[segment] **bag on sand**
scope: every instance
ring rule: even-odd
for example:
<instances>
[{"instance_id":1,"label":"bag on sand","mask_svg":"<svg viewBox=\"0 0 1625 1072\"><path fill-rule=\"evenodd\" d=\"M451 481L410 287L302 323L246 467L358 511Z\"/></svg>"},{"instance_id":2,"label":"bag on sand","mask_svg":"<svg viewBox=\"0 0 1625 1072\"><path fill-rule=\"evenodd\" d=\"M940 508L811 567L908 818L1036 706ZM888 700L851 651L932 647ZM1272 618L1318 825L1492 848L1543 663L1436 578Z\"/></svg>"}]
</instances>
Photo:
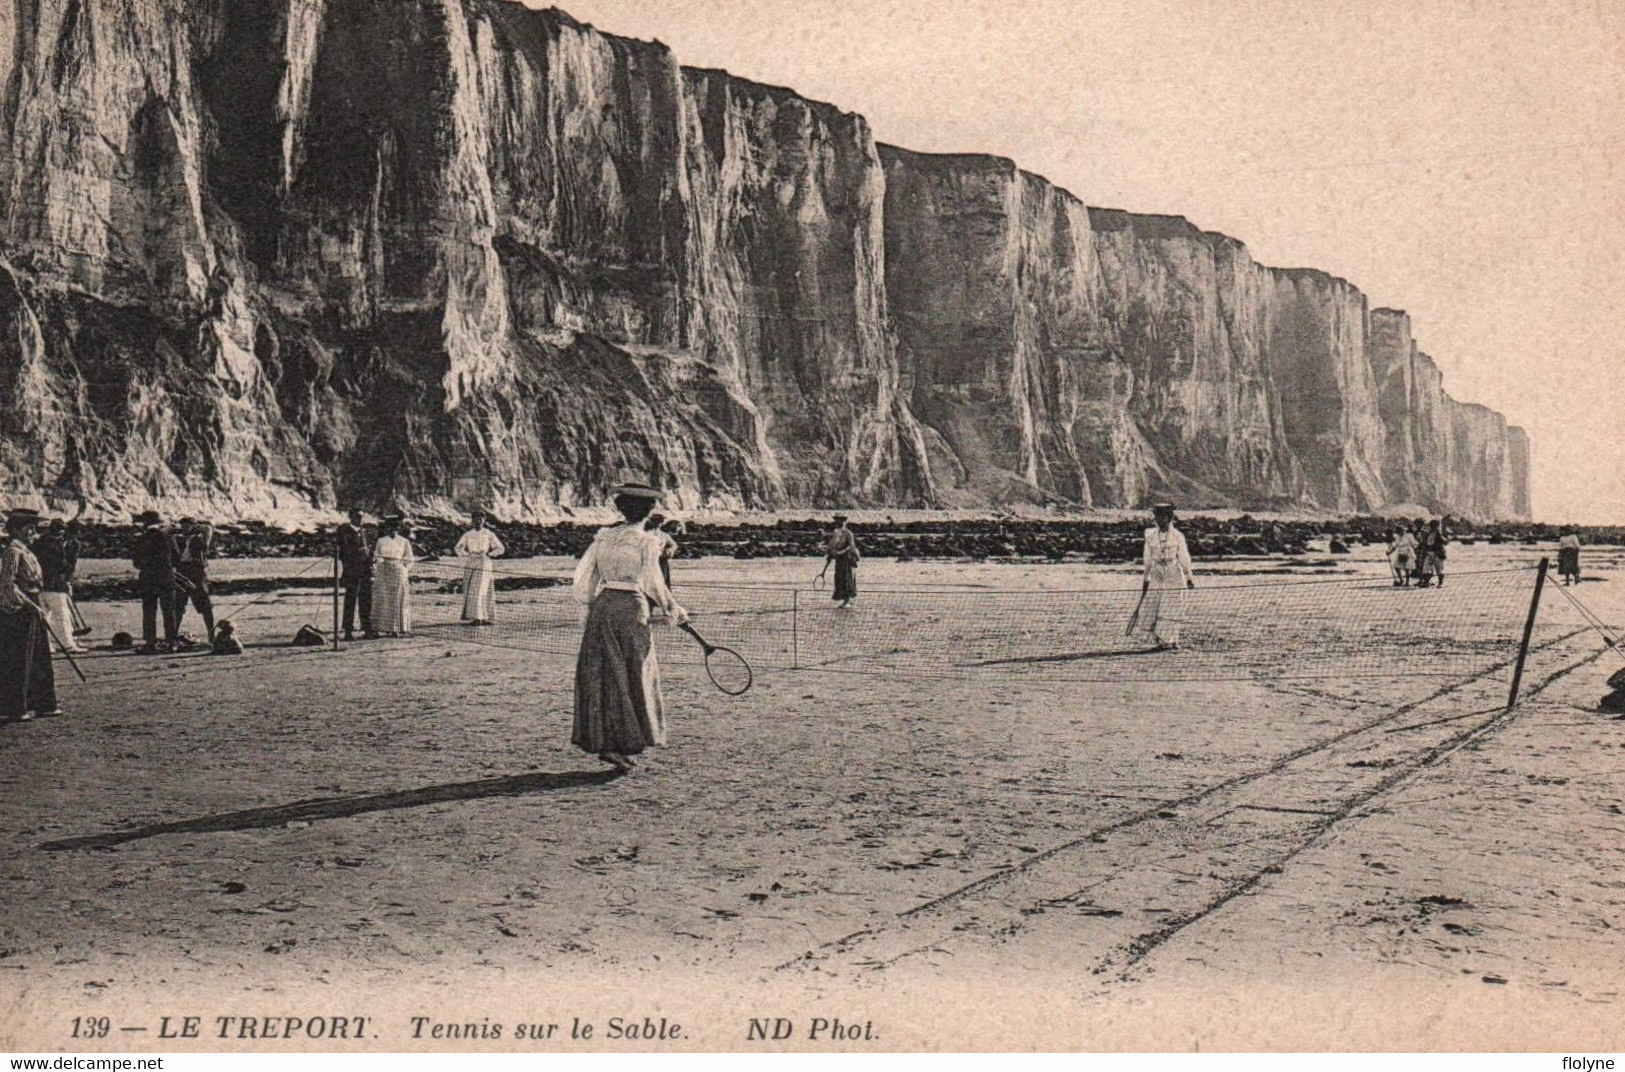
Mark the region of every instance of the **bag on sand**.
<instances>
[{"instance_id":1,"label":"bag on sand","mask_svg":"<svg viewBox=\"0 0 1625 1072\"><path fill-rule=\"evenodd\" d=\"M306 624L301 626L291 641L291 646L316 647L323 646L326 642L326 638L322 632L311 625Z\"/></svg>"}]
</instances>

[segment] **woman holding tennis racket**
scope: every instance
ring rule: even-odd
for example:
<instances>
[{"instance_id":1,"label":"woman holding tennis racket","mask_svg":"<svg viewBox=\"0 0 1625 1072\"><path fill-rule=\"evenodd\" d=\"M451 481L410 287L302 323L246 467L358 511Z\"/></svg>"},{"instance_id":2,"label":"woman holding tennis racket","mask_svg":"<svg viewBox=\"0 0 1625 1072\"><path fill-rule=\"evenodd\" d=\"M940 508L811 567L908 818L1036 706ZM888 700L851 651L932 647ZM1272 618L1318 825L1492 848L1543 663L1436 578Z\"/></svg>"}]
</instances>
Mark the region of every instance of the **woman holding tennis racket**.
<instances>
[{"instance_id":1,"label":"woman holding tennis racket","mask_svg":"<svg viewBox=\"0 0 1625 1072\"><path fill-rule=\"evenodd\" d=\"M588 608L576 670L573 744L624 772L633 769L633 756L667 741L659 672L650 631L650 604L659 605L674 624L685 625L688 613L676 603L659 569L662 544L659 532L647 529L644 522L660 500L661 492L645 484L627 483L614 489L614 503L624 523L600 530L578 565L574 579L573 597Z\"/></svg>"},{"instance_id":2,"label":"woman holding tennis racket","mask_svg":"<svg viewBox=\"0 0 1625 1072\"><path fill-rule=\"evenodd\" d=\"M1155 651L1178 649L1185 591L1196 586L1192 563L1185 536L1173 525L1175 510L1173 503L1161 502L1153 507L1154 525L1144 531L1143 564L1144 570L1140 599L1127 627L1126 633L1153 642Z\"/></svg>"}]
</instances>

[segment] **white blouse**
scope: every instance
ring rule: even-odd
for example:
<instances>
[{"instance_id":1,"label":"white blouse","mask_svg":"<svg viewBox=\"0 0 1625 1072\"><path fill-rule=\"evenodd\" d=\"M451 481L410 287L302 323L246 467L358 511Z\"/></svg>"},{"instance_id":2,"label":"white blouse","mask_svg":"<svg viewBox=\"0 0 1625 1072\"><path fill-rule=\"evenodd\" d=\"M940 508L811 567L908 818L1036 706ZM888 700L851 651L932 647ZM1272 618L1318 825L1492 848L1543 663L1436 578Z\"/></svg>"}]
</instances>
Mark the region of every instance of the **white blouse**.
<instances>
[{"instance_id":1,"label":"white blouse","mask_svg":"<svg viewBox=\"0 0 1625 1072\"><path fill-rule=\"evenodd\" d=\"M494 533L487 529L472 529L464 534L457 543L454 553L460 557L484 556L489 558L500 557L505 553L505 547Z\"/></svg>"},{"instance_id":2,"label":"white blouse","mask_svg":"<svg viewBox=\"0 0 1625 1072\"><path fill-rule=\"evenodd\" d=\"M411 543L403 536L394 535L379 537L374 549L374 560L396 562L403 566L411 564L415 560Z\"/></svg>"},{"instance_id":3,"label":"white blouse","mask_svg":"<svg viewBox=\"0 0 1625 1072\"><path fill-rule=\"evenodd\" d=\"M1165 535L1156 525L1145 530L1144 539L1143 563L1146 574L1175 570L1186 580L1194 577L1192 563L1184 535L1172 524Z\"/></svg>"},{"instance_id":4,"label":"white blouse","mask_svg":"<svg viewBox=\"0 0 1625 1072\"><path fill-rule=\"evenodd\" d=\"M603 588L639 592L652 599L670 615L678 608L658 569L662 545L659 533L647 530L641 524L631 525L624 524L600 530L578 565L573 582L573 596L578 603L589 604Z\"/></svg>"}]
</instances>

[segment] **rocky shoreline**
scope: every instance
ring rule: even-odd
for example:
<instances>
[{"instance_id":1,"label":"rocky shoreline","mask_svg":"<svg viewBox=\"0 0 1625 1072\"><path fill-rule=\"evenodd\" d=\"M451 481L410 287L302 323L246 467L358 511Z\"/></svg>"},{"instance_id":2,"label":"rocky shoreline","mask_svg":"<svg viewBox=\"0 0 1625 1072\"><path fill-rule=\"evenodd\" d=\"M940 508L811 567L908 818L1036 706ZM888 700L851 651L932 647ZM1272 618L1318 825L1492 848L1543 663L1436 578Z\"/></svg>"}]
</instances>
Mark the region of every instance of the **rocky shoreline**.
<instances>
[{"instance_id":1,"label":"rocky shoreline","mask_svg":"<svg viewBox=\"0 0 1625 1072\"><path fill-rule=\"evenodd\" d=\"M1125 517L1108 520L1052 519L954 519L868 520L851 523L866 557L898 559L1044 560L1118 564L1138 559L1146 518ZM1179 520L1194 556L1207 559L1275 555L1293 559L1313 553L1341 554L1354 546L1385 543L1396 522L1386 518L1364 517L1312 520L1265 520L1246 515L1220 519L1195 515ZM724 556L744 559L820 556L829 524L825 518L807 516L720 523L691 523L681 541L684 557ZM332 553L331 529L290 531L259 523L223 525L216 529L215 558L321 557ZM579 555L592 540L597 526L570 523L546 524L496 524L511 558ZM1562 527L1553 524L1451 522L1448 527L1454 542L1555 546ZM82 534L82 558L125 558L136 534L135 527L86 524ZM448 554L464 527L447 520L414 521L414 543L421 555ZM1587 545L1625 543L1625 526L1581 528Z\"/></svg>"}]
</instances>

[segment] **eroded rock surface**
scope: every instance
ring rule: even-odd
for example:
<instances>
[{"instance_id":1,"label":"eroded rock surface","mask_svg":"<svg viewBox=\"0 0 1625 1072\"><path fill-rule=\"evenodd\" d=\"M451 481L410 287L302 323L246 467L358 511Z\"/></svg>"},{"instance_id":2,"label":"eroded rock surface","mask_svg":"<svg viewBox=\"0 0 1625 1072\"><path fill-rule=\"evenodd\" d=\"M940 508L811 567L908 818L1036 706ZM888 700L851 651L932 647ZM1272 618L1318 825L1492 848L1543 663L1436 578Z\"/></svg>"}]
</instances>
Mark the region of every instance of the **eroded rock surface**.
<instances>
[{"instance_id":1,"label":"eroded rock surface","mask_svg":"<svg viewBox=\"0 0 1625 1072\"><path fill-rule=\"evenodd\" d=\"M601 498L623 469L649 473L686 506L1133 504L1166 492L1193 504L1293 505L1348 512L1405 501L1480 518L1527 515L1528 440L1493 412L1451 400L1400 313L1370 309L1354 286L1320 273L1259 267L1239 242L1172 219L1088 208L1068 193L995 157L931 157L877 145L863 117L717 71L684 68L665 46L604 35L558 11L531 11L507 0L0 0L0 457L12 495L37 492L52 508L106 517L149 506L235 518L313 519L348 501L448 514L482 501L511 518L546 518Z\"/></svg>"}]
</instances>

